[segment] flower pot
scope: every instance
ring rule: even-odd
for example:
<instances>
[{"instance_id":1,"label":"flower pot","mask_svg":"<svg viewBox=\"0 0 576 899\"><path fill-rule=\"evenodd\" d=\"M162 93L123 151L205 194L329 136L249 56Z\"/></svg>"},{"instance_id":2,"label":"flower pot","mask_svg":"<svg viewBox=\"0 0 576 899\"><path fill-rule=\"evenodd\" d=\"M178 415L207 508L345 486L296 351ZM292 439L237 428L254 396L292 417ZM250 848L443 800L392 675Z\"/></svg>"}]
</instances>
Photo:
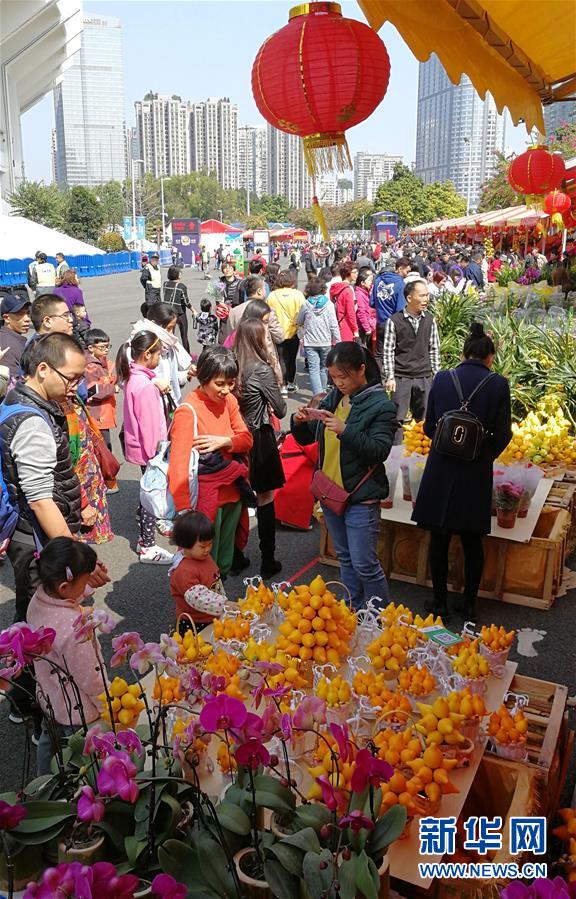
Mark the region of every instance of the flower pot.
<instances>
[{"instance_id":1,"label":"flower pot","mask_svg":"<svg viewBox=\"0 0 576 899\"><path fill-rule=\"evenodd\" d=\"M249 872L250 868L250 863L255 857L255 849L248 847L241 850L234 856L234 860L241 886L241 894L244 899L274 899L273 894L268 884L265 880L259 880L252 877Z\"/></svg>"},{"instance_id":2,"label":"flower pot","mask_svg":"<svg viewBox=\"0 0 576 899\"><path fill-rule=\"evenodd\" d=\"M151 884L147 884L141 883L141 888L134 892L134 899L145 899L145 897L149 897L152 895L152 891Z\"/></svg>"},{"instance_id":3,"label":"flower pot","mask_svg":"<svg viewBox=\"0 0 576 899\"><path fill-rule=\"evenodd\" d=\"M271 831L279 840L294 833L293 827L291 823L292 819L292 815L289 813L272 812L269 826Z\"/></svg>"},{"instance_id":4,"label":"flower pot","mask_svg":"<svg viewBox=\"0 0 576 899\"><path fill-rule=\"evenodd\" d=\"M475 678L462 678L463 683L462 688L468 687L471 693L475 694L484 695L487 690L487 677L481 677L483 676Z\"/></svg>"},{"instance_id":5,"label":"flower pot","mask_svg":"<svg viewBox=\"0 0 576 899\"><path fill-rule=\"evenodd\" d=\"M490 671L495 677L500 678L504 676L506 664L510 650L510 647L496 652L492 651L482 643L480 643L480 654L484 656L488 661Z\"/></svg>"},{"instance_id":6,"label":"flower pot","mask_svg":"<svg viewBox=\"0 0 576 899\"><path fill-rule=\"evenodd\" d=\"M59 863L66 863L79 862L84 865L90 865L98 861L103 860L104 854L104 835L100 835L91 841L84 844L77 845L73 844L69 846L62 839L58 844L58 859Z\"/></svg>"},{"instance_id":7,"label":"flower pot","mask_svg":"<svg viewBox=\"0 0 576 899\"><path fill-rule=\"evenodd\" d=\"M468 738L465 738L465 742L454 745L450 745L443 743L439 745L445 759L458 759L458 768L468 767L470 763L475 750L475 742Z\"/></svg>"},{"instance_id":8,"label":"flower pot","mask_svg":"<svg viewBox=\"0 0 576 899\"><path fill-rule=\"evenodd\" d=\"M512 529L515 525L517 517L517 511L497 509L497 523L499 527L507 529Z\"/></svg>"},{"instance_id":9,"label":"flower pot","mask_svg":"<svg viewBox=\"0 0 576 899\"><path fill-rule=\"evenodd\" d=\"M525 741L505 744L491 738L497 755L502 758L517 761L525 761L527 758L527 750Z\"/></svg>"},{"instance_id":10,"label":"flower pot","mask_svg":"<svg viewBox=\"0 0 576 899\"><path fill-rule=\"evenodd\" d=\"M13 887L14 891L24 890L28 883L37 881L44 866L42 856L41 846L30 845L24 847L12 857L13 869ZM0 853L0 890L7 893L8 889L8 870L6 857L4 853Z\"/></svg>"}]
</instances>

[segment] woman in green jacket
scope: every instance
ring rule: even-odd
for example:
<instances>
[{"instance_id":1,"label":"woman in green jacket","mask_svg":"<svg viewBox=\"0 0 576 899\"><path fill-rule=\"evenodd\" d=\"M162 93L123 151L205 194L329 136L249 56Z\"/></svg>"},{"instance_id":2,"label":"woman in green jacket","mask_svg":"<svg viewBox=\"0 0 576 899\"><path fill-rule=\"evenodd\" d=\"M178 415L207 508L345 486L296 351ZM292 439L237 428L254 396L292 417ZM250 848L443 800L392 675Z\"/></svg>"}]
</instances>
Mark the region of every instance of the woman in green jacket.
<instances>
[{"instance_id":1,"label":"woman in green jacket","mask_svg":"<svg viewBox=\"0 0 576 899\"><path fill-rule=\"evenodd\" d=\"M334 386L315 410L303 406L292 418L291 430L298 443L305 445L318 441L319 447L319 467L328 478L352 495L343 514L339 515L322 503L325 521L339 560L342 580L350 592L353 606L358 609L374 596L386 603L389 598L388 585L377 555L377 543L380 524L380 501L388 496L388 483L383 463L389 455L397 425L395 407L382 387L380 371L371 353L356 342L340 342L330 352L327 359L327 367Z\"/></svg>"}]
</instances>

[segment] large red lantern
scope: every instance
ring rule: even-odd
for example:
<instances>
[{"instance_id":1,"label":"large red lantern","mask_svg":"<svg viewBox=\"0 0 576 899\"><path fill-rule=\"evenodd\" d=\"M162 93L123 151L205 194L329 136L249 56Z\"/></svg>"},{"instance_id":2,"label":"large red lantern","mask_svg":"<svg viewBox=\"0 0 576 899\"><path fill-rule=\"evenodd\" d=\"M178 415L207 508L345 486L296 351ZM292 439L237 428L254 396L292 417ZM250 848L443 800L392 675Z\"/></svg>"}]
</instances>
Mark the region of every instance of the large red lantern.
<instances>
[{"instance_id":1,"label":"large red lantern","mask_svg":"<svg viewBox=\"0 0 576 899\"><path fill-rule=\"evenodd\" d=\"M535 146L530 148L511 162L508 172L508 182L517 193L532 195L542 195L555 188L559 188L565 176L565 162L559 154L549 152L545 147Z\"/></svg>"},{"instance_id":2,"label":"large red lantern","mask_svg":"<svg viewBox=\"0 0 576 899\"><path fill-rule=\"evenodd\" d=\"M571 202L570 197L561 191L557 190L553 190L544 197L544 211L549 214L551 223L561 229L564 228L563 214L570 210Z\"/></svg>"},{"instance_id":3,"label":"large red lantern","mask_svg":"<svg viewBox=\"0 0 576 899\"><path fill-rule=\"evenodd\" d=\"M304 150L310 175L334 168L351 168L352 164L344 132L367 118L381 102L387 90L390 72L390 61L384 44L373 30L361 22L343 17L339 3L325 2L310 2L291 8L289 15L289 23L267 39L258 52L252 71L252 90L258 109L266 120L279 130L301 136L304 141Z\"/></svg>"}]
</instances>

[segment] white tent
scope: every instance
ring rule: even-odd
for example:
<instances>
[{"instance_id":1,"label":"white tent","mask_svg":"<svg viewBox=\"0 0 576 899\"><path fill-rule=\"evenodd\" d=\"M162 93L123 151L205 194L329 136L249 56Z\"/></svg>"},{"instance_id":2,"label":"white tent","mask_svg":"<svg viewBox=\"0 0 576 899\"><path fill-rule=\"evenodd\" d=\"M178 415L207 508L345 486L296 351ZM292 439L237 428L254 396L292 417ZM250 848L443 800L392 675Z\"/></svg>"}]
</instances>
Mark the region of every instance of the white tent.
<instances>
[{"instance_id":1,"label":"white tent","mask_svg":"<svg viewBox=\"0 0 576 899\"><path fill-rule=\"evenodd\" d=\"M15 259L33 258L36 252L40 250L52 257L57 252L72 256L84 254L90 255L103 254L103 250L50 228L19 216L0 215L0 259L4 260Z\"/></svg>"}]
</instances>

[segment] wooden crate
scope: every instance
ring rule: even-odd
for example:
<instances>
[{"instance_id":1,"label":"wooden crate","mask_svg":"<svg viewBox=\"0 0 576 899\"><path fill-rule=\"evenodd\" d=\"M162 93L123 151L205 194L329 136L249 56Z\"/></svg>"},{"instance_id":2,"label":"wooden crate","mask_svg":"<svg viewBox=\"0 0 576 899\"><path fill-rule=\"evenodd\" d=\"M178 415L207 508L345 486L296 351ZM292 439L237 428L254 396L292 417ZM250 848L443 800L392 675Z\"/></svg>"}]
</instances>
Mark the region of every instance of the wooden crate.
<instances>
[{"instance_id":1,"label":"wooden crate","mask_svg":"<svg viewBox=\"0 0 576 899\"><path fill-rule=\"evenodd\" d=\"M541 772L543 786L542 813L549 816L557 810L566 775L574 733L568 726L568 715L567 708L568 690L566 686L516 674L511 682L510 691L528 696L529 702L524 711L529 724L527 739L528 762L522 763L505 760L488 751L486 756L495 759L505 767L528 766Z\"/></svg>"}]
</instances>

